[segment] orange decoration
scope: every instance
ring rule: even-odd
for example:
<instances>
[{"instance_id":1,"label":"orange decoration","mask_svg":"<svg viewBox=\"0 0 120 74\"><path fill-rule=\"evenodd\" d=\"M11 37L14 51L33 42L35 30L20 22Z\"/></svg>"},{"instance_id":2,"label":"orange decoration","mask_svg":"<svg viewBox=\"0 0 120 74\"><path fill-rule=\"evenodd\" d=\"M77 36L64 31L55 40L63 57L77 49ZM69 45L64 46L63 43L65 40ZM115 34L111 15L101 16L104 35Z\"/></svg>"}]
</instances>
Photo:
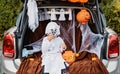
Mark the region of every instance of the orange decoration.
<instances>
[{"instance_id":1,"label":"orange decoration","mask_svg":"<svg viewBox=\"0 0 120 74\"><path fill-rule=\"evenodd\" d=\"M84 3L88 2L88 0L79 0L79 2Z\"/></svg>"},{"instance_id":2,"label":"orange decoration","mask_svg":"<svg viewBox=\"0 0 120 74\"><path fill-rule=\"evenodd\" d=\"M67 0L70 2L74 3L79 2L79 0Z\"/></svg>"},{"instance_id":3,"label":"orange decoration","mask_svg":"<svg viewBox=\"0 0 120 74\"><path fill-rule=\"evenodd\" d=\"M84 3L88 2L88 0L68 0L69 2L76 3L77 2Z\"/></svg>"},{"instance_id":4,"label":"orange decoration","mask_svg":"<svg viewBox=\"0 0 120 74\"><path fill-rule=\"evenodd\" d=\"M89 21L90 17L90 13L85 9L83 9L79 12L78 13L76 17L77 21L82 24L85 24Z\"/></svg>"},{"instance_id":5,"label":"orange decoration","mask_svg":"<svg viewBox=\"0 0 120 74\"><path fill-rule=\"evenodd\" d=\"M64 51L66 52L62 54L64 55L62 55L65 61L69 64L70 64L74 62L76 58L76 55L71 51Z\"/></svg>"}]
</instances>

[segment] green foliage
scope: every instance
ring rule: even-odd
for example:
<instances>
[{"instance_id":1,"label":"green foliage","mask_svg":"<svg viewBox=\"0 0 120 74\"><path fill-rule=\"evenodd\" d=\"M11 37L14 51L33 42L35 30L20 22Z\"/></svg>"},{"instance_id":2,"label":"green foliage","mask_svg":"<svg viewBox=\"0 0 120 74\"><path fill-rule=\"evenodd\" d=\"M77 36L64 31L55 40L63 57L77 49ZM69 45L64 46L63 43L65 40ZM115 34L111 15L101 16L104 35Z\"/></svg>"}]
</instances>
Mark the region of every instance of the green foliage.
<instances>
[{"instance_id":1,"label":"green foliage","mask_svg":"<svg viewBox=\"0 0 120 74\"><path fill-rule=\"evenodd\" d=\"M3 33L7 30L14 25L15 25L16 17L18 14L20 10L22 5L21 0L0 0L0 39L3 37Z\"/></svg>"},{"instance_id":2,"label":"green foliage","mask_svg":"<svg viewBox=\"0 0 120 74\"><path fill-rule=\"evenodd\" d=\"M101 6L102 10L106 17L108 26L115 30L116 32L120 34L120 0L102 0Z\"/></svg>"}]
</instances>

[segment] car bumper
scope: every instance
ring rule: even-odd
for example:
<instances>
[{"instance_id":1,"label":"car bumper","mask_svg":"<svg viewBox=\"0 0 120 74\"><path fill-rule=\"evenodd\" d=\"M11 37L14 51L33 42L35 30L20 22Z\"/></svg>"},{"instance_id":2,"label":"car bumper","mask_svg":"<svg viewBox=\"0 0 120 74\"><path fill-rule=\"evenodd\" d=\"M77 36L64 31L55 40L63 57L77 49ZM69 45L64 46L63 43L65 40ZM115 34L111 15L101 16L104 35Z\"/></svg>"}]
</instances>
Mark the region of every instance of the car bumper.
<instances>
[{"instance_id":1,"label":"car bumper","mask_svg":"<svg viewBox=\"0 0 120 74\"><path fill-rule=\"evenodd\" d=\"M120 66L120 59L115 59L117 60L102 60L102 61L106 67L109 73L112 74L120 74L120 70L119 72Z\"/></svg>"},{"instance_id":2,"label":"car bumper","mask_svg":"<svg viewBox=\"0 0 120 74\"><path fill-rule=\"evenodd\" d=\"M10 59L2 58L1 67L1 73L4 74L16 74L16 73L18 66L18 59L17 61L17 65L15 61L14 63L14 61Z\"/></svg>"},{"instance_id":3,"label":"car bumper","mask_svg":"<svg viewBox=\"0 0 120 74\"><path fill-rule=\"evenodd\" d=\"M10 59L8 59L2 58L1 69L2 74L16 74L17 69L20 64L20 60L18 59L17 59L14 61ZM112 74L120 74L120 69L119 71L120 67L120 59L116 59L118 60L102 60L102 61L106 67L109 73Z\"/></svg>"}]
</instances>

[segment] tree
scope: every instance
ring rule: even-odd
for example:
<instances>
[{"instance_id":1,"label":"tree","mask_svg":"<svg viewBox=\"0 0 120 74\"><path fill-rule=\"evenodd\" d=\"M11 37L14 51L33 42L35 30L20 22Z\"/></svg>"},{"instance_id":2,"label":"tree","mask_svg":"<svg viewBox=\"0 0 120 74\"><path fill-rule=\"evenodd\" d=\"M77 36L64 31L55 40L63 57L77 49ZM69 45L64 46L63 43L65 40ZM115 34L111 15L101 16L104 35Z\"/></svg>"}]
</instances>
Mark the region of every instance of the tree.
<instances>
[{"instance_id":1,"label":"tree","mask_svg":"<svg viewBox=\"0 0 120 74\"><path fill-rule=\"evenodd\" d=\"M22 5L21 0L0 0L0 40L3 36L3 33L7 30L12 26L15 25L16 18L18 14L18 13L20 10Z\"/></svg>"},{"instance_id":2,"label":"tree","mask_svg":"<svg viewBox=\"0 0 120 74\"><path fill-rule=\"evenodd\" d=\"M108 26L115 30L117 33L120 33L120 0L103 0L101 4L101 7L106 17Z\"/></svg>"}]
</instances>

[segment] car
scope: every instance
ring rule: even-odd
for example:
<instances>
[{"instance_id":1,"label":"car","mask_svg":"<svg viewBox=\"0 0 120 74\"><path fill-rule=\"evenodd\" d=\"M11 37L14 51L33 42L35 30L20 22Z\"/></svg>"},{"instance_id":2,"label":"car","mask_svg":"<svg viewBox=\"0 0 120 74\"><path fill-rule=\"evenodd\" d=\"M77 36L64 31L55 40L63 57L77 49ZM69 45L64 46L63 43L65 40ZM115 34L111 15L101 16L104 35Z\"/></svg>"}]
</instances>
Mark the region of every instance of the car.
<instances>
[{"instance_id":1,"label":"car","mask_svg":"<svg viewBox=\"0 0 120 74\"><path fill-rule=\"evenodd\" d=\"M90 28L93 33L102 35L104 40L104 42L103 42L100 54L100 59L103 63L107 69L110 74L120 74L120 60L119 53L120 55L119 46L119 42L117 33L107 26L106 20L104 14L100 8L99 5L100 0L96 0L88 1L89 2L84 4L84 5L80 3L73 3L69 2L66 0L36 0L37 4L38 12L41 13L41 14L47 10L49 14L51 9L57 9L55 10L59 11L62 9L63 9L67 12L68 12L69 9L71 9L73 13L78 14L76 13L80 11L80 9L84 8L88 10L90 12L91 16L90 20L88 23ZM48 22L51 20L47 19L48 20L40 19L40 14L39 15L39 25L35 31L33 32L30 28L28 24L28 17L27 13L28 9L27 4L28 0L22 0L23 4L23 7L19 14L15 25L5 32L3 40L2 58L1 62L2 60L1 68L2 74L15 74L19 67L21 62L22 56L22 50L25 46L30 44L40 39L44 36L45 28ZM70 40L67 36L67 33L70 37L69 33L72 32L70 31L66 31L72 27L69 26L71 22L72 23L74 24L78 23L75 18L77 17L74 15L72 15L72 20L69 20L68 15L66 12L65 18L66 17L67 20L63 21L57 20L56 22L61 23L63 24L62 28L65 28L63 32L62 31L62 36L64 36L68 38L68 43L66 44L70 45L69 42L71 39ZM77 38L79 34L71 34L73 35ZM59 17L57 13L56 17L57 16L56 18L59 19L60 15ZM77 33L78 31L71 31L73 32ZM49 18L49 15L47 15L48 17ZM77 28L77 26L74 27ZM70 46L71 48L73 47L71 46Z\"/></svg>"}]
</instances>

